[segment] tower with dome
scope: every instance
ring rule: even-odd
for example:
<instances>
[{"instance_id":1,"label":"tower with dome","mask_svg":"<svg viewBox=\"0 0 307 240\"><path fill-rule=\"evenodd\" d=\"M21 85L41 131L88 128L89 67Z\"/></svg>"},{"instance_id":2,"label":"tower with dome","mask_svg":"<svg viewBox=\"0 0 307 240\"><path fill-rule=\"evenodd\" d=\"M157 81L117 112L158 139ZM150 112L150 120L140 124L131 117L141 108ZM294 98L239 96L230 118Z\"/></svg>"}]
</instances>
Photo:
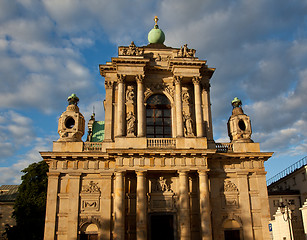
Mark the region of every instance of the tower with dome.
<instances>
[{"instance_id":1,"label":"tower with dome","mask_svg":"<svg viewBox=\"0 0 307 240\"><path fill-rule=\"evenodd\" d=\"M105 121L96 120L94 114L89 121L87 137L82 137L85 133L85 121L77 105L79 100L76 95L70 96L68 106L59 119L59 139L53 143L53 151L40 153L49 166L45 231L45 240L78 239L150 240L163 239L173 240L246 239L269 239L268 225L269 221L269 212L264 163L273 153L260 151L259 143L254 143L251 139L251 125L249 117L242 110L242 102L236 97L232 103L233 109L228 122L228 131L230 139L229 143L219 143L214 141L210 98L210 81L216 69L208 66L206 61L196 57L196 51L185 45L179 48L164 46L165 35L158 25L158 18L155 16L155 25L148 35L149 44L145 46L136 46L134 42L127 46L118 46L118 55L105 64L99 65L100 73L105 84L106 96L104 103L105 111Z\"/></svg>"}]
</instances>

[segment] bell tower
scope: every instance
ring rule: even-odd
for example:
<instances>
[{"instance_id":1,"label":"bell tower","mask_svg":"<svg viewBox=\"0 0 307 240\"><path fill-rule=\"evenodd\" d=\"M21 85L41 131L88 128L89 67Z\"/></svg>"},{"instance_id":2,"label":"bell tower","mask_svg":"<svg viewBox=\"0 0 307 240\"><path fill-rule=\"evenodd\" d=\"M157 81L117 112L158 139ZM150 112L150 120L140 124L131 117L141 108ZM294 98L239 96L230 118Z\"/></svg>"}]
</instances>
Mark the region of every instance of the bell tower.
<instances>
[{"instance_id":1,"label":"bell tower","mask_svg":"<svg viewBox=\"0 0 307 240\"><path fill-rule=\"evenodd\" d=\"M230 138L231 142L253 142L251 139L252 130L251 127L251 122L249 116L248 116L243 112L241 99L240 101L236 96L232 102L232 104L233 108L231 117L229 119L227 124L228 128L228 134Z\"/></svg>"},{"instance_id":2,"label":"bell tower","mask_svg":"<svg viewBox=\"0 0 307 240\"><path fill-rule=\"evenodd\" d=\"M59 141L74 142L81 142L82 140L82 136L84 135L85 127L85 121L83 116L79 111L79 109L77 105L79 100L79 98L74 94L73 94L67 99L69 104L65 112L63 112L59 119L58 128L58 132L60 136L61 137L57 140Z\"/></svg>"}]
</instances>

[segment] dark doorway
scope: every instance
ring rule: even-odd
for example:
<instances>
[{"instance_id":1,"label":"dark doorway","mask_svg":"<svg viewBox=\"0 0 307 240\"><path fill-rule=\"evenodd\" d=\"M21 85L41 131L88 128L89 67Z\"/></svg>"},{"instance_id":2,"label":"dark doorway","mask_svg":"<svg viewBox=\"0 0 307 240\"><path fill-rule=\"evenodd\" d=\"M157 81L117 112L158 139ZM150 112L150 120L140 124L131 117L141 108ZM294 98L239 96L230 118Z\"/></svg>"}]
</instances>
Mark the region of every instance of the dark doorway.
<instances>
[{"instance_id":1,"label":"dark doorway","mask_svg":"<svg viewBox=\"0 0 307 240\"><path fill-rule=\"evenodd\" d=\"M174 240L174 216L171 214L162 214L160 215L151 215L150 230L150 240Z\"/></svg>"},{"instance_id":2,"label":"dark doorway","mask_svg":"<svg viewBox=\"0 0 307 240\"><path fill-rule=\"evenodd\" d=\"M226 230L224 231L225 239L226 240L240 240L240 230Z\"/></svg>"},{"instance_id":3,"label":"dark doorway","mask_svg":"<svg viewBox=\"0 0 307 240\"><path fill-rule=\"evenodd\" d=\"M86 234L82 233L80 236L80 240L98 240L98 234Z\"/></svg>"}]
</instances>

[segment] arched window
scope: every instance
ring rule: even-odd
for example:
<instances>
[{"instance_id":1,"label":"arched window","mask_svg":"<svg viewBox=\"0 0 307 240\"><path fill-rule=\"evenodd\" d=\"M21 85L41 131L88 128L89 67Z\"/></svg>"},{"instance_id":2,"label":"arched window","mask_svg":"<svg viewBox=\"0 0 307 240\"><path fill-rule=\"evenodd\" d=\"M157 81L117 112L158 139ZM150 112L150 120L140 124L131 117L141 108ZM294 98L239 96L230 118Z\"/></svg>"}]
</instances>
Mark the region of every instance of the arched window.
<instances>
[{"instance_id":1,"label":"arched window","mask_svg":"<svg viewBox=\"0 0 307 240\"><path fill-rule=\"evenodd\" d=\"M170 103L168 99L165 95L160 94L157 94L150 96L147 101L146 110L146 133L148 138L168 138L172 137L171 122L171 107Z\"/></svg>"},{"instance_id":2,"label":"arched window","mask_svg":"<svg viewBox=\"0 0 307 240\"><path fill-rule=\"evenodd\" d=\"M98 228L96 224L90 223L91 224L87 224L82 227L80 236L80 240L98 240Z\"/></svg>"}]
</instances>

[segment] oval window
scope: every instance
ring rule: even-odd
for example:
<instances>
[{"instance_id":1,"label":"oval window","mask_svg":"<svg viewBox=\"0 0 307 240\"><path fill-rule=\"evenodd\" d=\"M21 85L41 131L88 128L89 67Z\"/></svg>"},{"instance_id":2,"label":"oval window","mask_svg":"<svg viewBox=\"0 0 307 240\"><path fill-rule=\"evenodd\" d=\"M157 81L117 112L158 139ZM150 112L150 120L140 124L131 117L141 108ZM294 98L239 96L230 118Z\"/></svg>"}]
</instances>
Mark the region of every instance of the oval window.
<instances>
[{"instance_id":1,"label":"oval window","mask_svg":"<svg viewBox=\"0 0 307 240\"><path fill-rule=\"evenodd\" d=\"M65 127L69 129L73 128L75 124L75 120L71 117L70 117L68 118L67 118L65 123Z\"/></svg>"},{"instance_id":2,"label":"oval window","mask_svg":"<svg viewBox=\"0 0 307 240\"><path fill-rule=\"evenodd\" d=\"M243 120L242 119L238 121L240 122L238 123L239 127L242 131L245 131L246 130L246 126Z\"/></svg>"}]
</instances>

